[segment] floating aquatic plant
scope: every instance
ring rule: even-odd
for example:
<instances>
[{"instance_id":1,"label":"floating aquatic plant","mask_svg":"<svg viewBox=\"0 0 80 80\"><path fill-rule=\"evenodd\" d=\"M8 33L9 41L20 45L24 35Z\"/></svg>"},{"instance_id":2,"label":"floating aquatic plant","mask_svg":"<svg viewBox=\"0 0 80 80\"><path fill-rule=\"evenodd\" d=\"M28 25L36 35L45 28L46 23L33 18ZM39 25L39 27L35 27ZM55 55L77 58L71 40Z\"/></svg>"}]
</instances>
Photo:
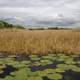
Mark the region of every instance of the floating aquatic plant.
<instances>
[{"instance_id":1,"label":"floating aquatic plant","mask_svg":"<svg viewBox=\"0 0 80 80\"><path fill-rule=\"evenodd\" d=\"M69 56L75 58L78 57L80 56L78 54L74 55L76 54L72 55Z\"/></svg>"},{"instance_id":2,"label":"floating aquatic plant","mask_svg":"<svg viewBox=\"0 0 80 80\"><path fill-rule=\"evenodd\" d=\"M42 59L52 60L53 58L53 56L42 56Z\"/></svg>"},{"instance_id":3,"label":"floating aquatic plant","mask_svg":"<svg viewBox=\"0 0 80 80\"><path fill-rule=\"evenodd\" d=\"M70 58L66 60L65 63L68 64L76 64L76 62L72 59L74 58Z\"/></svg>"},{"instance_id":4,"label":"floating aquatic plant","mask_svg":"<svg viewBox=\"0 0 80 80\"><path fill-rule=\"evenodd\" d=\"M0 65L0 70L7 67L6 66L5 64L4 64L2 65Z\"/></svg>"},{"instance_id":5,"label":"floating aquatic plant","mask_svg":"<svg viewBox=\"0 0 80 80\"><path fill-rule=\"evenodd\" d=\"M0 74L4 72L3 69L6 68L6 65L0 65Z\"/></svg>"},{"instance_id":6,"label":"floating aquatic plant","mask_svg":"<svg viewBox=\"0 0 80 80\"><path fill-rule=\"evenodd\" d=\"M29 55L30 58L37 58L39 56L35 55Z\"/></svg>"},{"instance_id":7,"label":"floating aquatic plant","mask_svg":"<svg viewBox=\"0 0 80 80\"><path fill-rule=\"evenodd\" d=\"M78 64L80 64L80 61L75 62Z\"/></svg>"},{"instance_id":8,"label":"floating aquatic plant","mask_svg":"<svg viewBox=\"0 0 80 80\"><path fill-rule=\"evenodd\" d=\"M58 64L57 67L58 68L65 70L69 70L70 68L70 66L66 64Z\"/></svg>"},{"instance_id":9,"label":"floating aquatic plant","mask_svg":"<svg viewBox=\"0 0 80 80\"><path fill-rule=\"evenodd\" d=\"M13 80L15 79L11 76L6 76L6 77L1 80Z\"/></svg>"},{"instance_id":10,"label":"floating aquatic plant","mask_svg":"<svg viewBox=\"0 0 80 80\"><path fill-rule=\"evenodd\" d=\"M1 58L0 59L0 64L6 64L6 60Z\"/></svg>"},{"instance_id":11,"label":"floating aquatic plant","mask_svg":"<svg viewBox=\"0 0 80 80\"><path fill-rule=\"evenodd\" d=\"M44 66L45 65L53 64L54 63L50 60L42 60L41 59L40 64Z\"/></svg>"},{"instance_id":12,"label":"floating aquatic plant","mask_svg":"<svg viewBox=\"0 0 80 80\"><path fill-rule=\"evenodd\" d=\"M32 57L31 60L36 61L40 60L40 58L38 57Z\"/></svg>"},{"instance_id":13,"label":"floating aquatic plant","mask_svg":"<svg viewBox=\"0 0 80 80\"><path fill-rule=\"evenodd\" d=\"M17 56L15 55L9 55L8 58L15 58Z\"/></svg>"},{"instance_id":14,"label":"floating aquatic plant","mask_svg":"<svg viewBox=\"0 0 80 80\"><path fill-rule=\"evenodd\" d=\"M27 65L23 63L21 63L17 61L15 62L14 62L11 64L13 67L18 69L21 68L27 67Z\"/></svg>"},{"instance_id":15,"label":"floating aquatic plant","mask_svg":"<svg viewBox=\"0 0 80 80\"><path fill-rule=\"evenodd\" d=\"M54 69L45 69L44 71L46 74L53 73L54 73Z\"/></svg>"},{"instance_id":16,"label":"floating aquatic plant","mask_svg":"<svg viewBox=\"0 0 80 80\"><path fill-rule=\"evenodd\" d=\"M33 71L29 72L28 77L32 77L33 76L34 77L39 76L37 71L35 72L31 72Z\"/></svg>"},{"instance_id":17,"label":"floating aquatic plant","mask_svg":"<svg viewBox=\"0 0 80 80\"><path fill-rule=\"evenodd\" d=\"M5 71L2 70L0 70L0 74L1 74Z\"/></svg>"},{"instance_id":18,"label":"floating aquatic plant","mask_svg":"<svg viewBox=\"0 0 80 80\"><path fill-rule=\"evenodd\" d=\"M0 58L0 74L4 72L5 71L3 71L5 67L6 69L6 65L10 65L17 69L15 72L11 72L9 76L8 74L5 78L0 78L0 80L33 80L34 77L34 80L43 80L42 76L43 77L47 77L46 76L51 80L61 80L63 77L61 74L61 73L65 73L67 69L68 70L71 70L75 72L75 73L78 72L80 73L80 67L76 65L79 65L80 63L79 59L78 61L73 60L77 57L79 57L75 55L73 56L74 55L69 56L64 54L49 54L45 56L40 57L42 56L38 57L37 55L32 55L28 56L30 57L30 60L17 61L14 59L15 55L14 56L10 56L7 58ZM46 68L42 70L33 71L32 72L31 67L46 67ZM47 68L47 65L51 65L49 64L54 65L57 67L52 69L50 68L51 67ZM58 63L54 61L60 61L63 63ZM68 79L69 80L72 78ZM65 78L65 75L64 77Z\"/></svg>"},{"instance_id":19,"label":"floating aquatic plant","mask_svg":"<svg viewBox=\"0 0 80 80\"><path fill-rule=\"evenodd\" d=\"M29 61L25 60L27 61L22 61L21 64L25 64L26 65L31 63L31 61Z\"/></svg>"},{"instance_id":20,"label":"floating aquatic plant","mask_svg":"<svg viewBox=\"0 0 80 80\"><path fill-rule=\"evenodd\" d=\"M32 79L37 80L44 80L40 77L39 76L35 77L29 77L25 80L34 80Z\"/></svg>"},{"instance_id":21,"label":"floating aquatic plant","mask_svg":"<svg viewBox=\"0 0 80 80\"><path fill-rule=\"evenodd\" d=\"M78 67L74 65L70 65L71 69L76 72L80 72L80 67Z\"/></svg>"},{"instance_id":22,"label":"floating aquatic plant","mask_svg":"<svg viewBox=\"0 0 80 80\"><path fill-rule=\"evenodd\" d=\"M26 79L28 74L26 68L22 68L24 69L20 69L20 70L15 72L15 75L14 80L25 80Z\"/></svg>"},{"instance_id":23,"label":"floating aquatic plant","mask_svg":"<svg viewBox=\"0 0 80 80\"><path fill-rule=\"evenodd\" d=\"M60 53L56 55L59 57L64 56L65 56L67 55Z\"/></svg>"},{"instance_id":24,"label":"floating aquatic plant","mask_svg":"<svg viewBox=\"0 0 80 80\"><path fill-rule=\"evenodd\" d=\"M36 71L38 75L42 77L47 76L47 73L44 71Z\"/></svg>"},{"instance_id":25,"label":"floating aquatic plant","mask_svg":"<svg viewBox=\"0 0 80 80\"><path fill-rule=\"evenodd\" d=\"M58 58L57 61L65 61L65 59L63 58Z\"/></svg>"},{"instance_id":26,"label":"floating aquatic plant","mask_svg":"<svg viewBox=\"0 0 80 80\"><path fill-rule=\"evenodd\" d=\"M59 80L63 78L63 76L62 75L57 73L52 73L54 74L48 74L47 77L52 80Z\"/></svg>"},{"instance_id":27,"label":"floating aquatic plant","mask_svg":"<svg viewBox=\"0 0 80 80\"><path fill-rule=\"evenodd\" d=\"M54 72L60 73L65 72L65 70L60 68L56 68L55 70L54 68Z\"/></svg>"},{"instance_id":28,"label":"floating aquatic plant","mask_svg":"<svg viewBox=\"0 0 80 80\"><path fill-rule=\"evenodd\" d=\"M30 65L33 66L40 66L41 65L40 62L34 62Z\"/></svg>"},{"instance_id":29,"label":"floating aquatic plant","mask_svg":"<svg viewBox=\"0 0 80 80\"><path fill-rule=\"evenodd\" d=\"M48 56L55 57L57 55L55 54L48 54Z\"/></svg>"},{"instance_id":30,"label":"floating aquatic plant","mask_svg":"<svg viewBox=\"0 0 80 80\"><path fill-rule=\"evenodd\" d=\"M29 56L31 60L36 61L41 60L39 59L41 58L36 55L31 55Z\"/></svg>"},{"instance_id":31,"label":"floating aquatic plant","mask_svg":"<svg viewBox=\"0 0 80 80\"><path fill-rule=\"evenodd\" d=\"M67 59L71 57L68 56L63 54L61 55L58 54L58 57L62 59Z\"/></svg>"}]
</instances>

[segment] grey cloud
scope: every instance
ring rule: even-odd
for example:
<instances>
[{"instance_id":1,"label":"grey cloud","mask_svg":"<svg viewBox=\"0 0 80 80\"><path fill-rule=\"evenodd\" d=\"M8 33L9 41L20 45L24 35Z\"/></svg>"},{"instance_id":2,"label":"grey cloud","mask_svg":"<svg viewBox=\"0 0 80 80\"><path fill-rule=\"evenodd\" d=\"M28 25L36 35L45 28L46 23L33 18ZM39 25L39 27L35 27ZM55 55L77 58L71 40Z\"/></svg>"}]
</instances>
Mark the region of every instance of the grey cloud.
<instances>
[{"instance_id":1,"label":"grey cloud","mask_svg":"<svg viewBox=\"0 0 80 80\"><path fill-rule=\"evenodd\" d=\"M80 1L78 0L0 0L0 6L7 7L5 6L16 7L22 7L35 6L52 6L55 7L53 6L59 7L57 6L61 7L59 6L65 6L67 4L71 5L76 4L73 6L77 6L77 4L80 4Z\"/></svg>"},{"instance_id":2,"label":"grey cloud","mask_svg":"<svg viewBox=\"0 0 80 80\"><path fill-rule=\"evenodd\" d=\"M44 24L48 25L49 24L54 24L52 23L59 25L59 24L66 25L71 25L77 23L79 23L80 21L80 16L79 18L80 14L80 0L0 0L0 16L3 17L7 17L5 16L10 17L17 17L26 19L27 21L29 20L35 23L36 24ZM61 17L61 21L60 19Z\"/></svg>"}]
</instances>

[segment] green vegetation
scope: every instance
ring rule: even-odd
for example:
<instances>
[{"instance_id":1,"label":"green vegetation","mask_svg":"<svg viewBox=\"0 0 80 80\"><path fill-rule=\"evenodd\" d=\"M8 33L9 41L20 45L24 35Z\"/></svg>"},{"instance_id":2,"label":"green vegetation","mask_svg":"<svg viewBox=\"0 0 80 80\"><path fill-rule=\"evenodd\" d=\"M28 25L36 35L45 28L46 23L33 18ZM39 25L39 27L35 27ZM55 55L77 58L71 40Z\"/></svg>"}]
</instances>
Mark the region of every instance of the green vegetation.
<instances>
[{"instance_id":1,"label":"green vegetation","mask_svg":"<svg viewBox=\"0 0 80 80\"><path fill-rule=\"evenodd\" d=\"M0 29L6 29L4 28L8 29L9 27L9 29L14 28L21 29L25 29L25 28L19 25L8 24L10 23L3 21L0 20Z\"/></svg>"},{"instance_id":2,"label":"green vegetation","mask_svg":"<svg viewBox=\"0 0 80 80\"><path fill-rule=\"evenodd\" d=\"M39 80L43 80L43 77L46 77L50 80L62 80L64 76L64 78L65 80L69 80L74 77L75 77L77 76L73 76L69 74L68 76L68 73L65 77L62 73L66 74L66 72L72 70L77 75L78 72L80 75L80 66L79 68L76 64L80 61L79 60L75 61L75 58L79 57L79 55L73 55L73 56L71 55L67 56L69 55L57 54L55 55L51 54L50 54L45 56L40 56L40 57L37 55L29 55L28 57L29 59L21 61L19 61L16 59L15 58L16 55L9 55L8 57L4 58L0 58L0 75L2 75L3 74L4 77L3 77L0 76L0 80L34 80L32 79ZM7 74L4 76L3 72L4 74L5 70L7 70L7 65L12 66L12 70L13 68L16 70L11 72L7 71L10 73L7 75ZM68 62L67 64L67 60L69 61L70 60L69 64ZM56 60L52 60L55 58L56 58ZM51 66L49 65L53 65L53 67ZM77 57L73 57L75 56L76 56ZM68 77L71 76L70 78ZM74 80L76 80L75 78ZM60 60L61 59L63 60ZM63 62L60 62L61 61ZM9 68L8 69L9 71Z\"/></svg>"},{"instance_id":3,"label":"green vegetation","mask_svg":"<svg viewBox=\"0 0 80 80\"><path fill-rule=\"evenodd\" d=\"M47 77L52 80L61 80L62 79L62 75L58 74L59 73L55 73L53 74L48 74Z\"/></svg>"}]
</instances>

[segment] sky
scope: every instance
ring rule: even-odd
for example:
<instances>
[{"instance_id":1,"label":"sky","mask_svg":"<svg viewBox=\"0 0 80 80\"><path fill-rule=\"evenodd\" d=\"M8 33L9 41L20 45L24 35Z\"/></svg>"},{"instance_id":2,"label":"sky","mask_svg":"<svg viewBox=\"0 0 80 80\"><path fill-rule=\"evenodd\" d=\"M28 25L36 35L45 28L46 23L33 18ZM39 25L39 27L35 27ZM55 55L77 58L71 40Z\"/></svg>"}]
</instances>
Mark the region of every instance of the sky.
<instances>
[{"instance_id":1,"label":"sky","mask_svg":"<svg viewBox=\"0 0 80 80\"><path fill-rule=\"evenodd\" d=\"M36 25L39 24L48 25L49 23L51 27L51 25L54 26L52 25L56 26L52 23L58 24L57 25L61 24L62 25L68 25L66 24L70 25L79 24L80 20L80 0L0 0L0 17L13 17L20 20L24 22L25 21L29 21L27 22L31 21L36 23Z\"/></svg>"}]
</instances>

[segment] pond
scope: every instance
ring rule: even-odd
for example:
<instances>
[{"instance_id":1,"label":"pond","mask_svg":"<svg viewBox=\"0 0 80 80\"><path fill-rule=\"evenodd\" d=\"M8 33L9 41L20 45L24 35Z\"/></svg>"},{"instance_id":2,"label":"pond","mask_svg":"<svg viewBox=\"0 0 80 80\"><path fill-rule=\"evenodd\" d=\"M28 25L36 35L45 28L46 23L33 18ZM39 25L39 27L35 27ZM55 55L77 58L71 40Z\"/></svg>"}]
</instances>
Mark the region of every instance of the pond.
<instances>
[{"instance_id":1,"label":"pond","mask_svg":"<svg viewBox=\"0 0 80 80\"><path fill-rule=\"evenodd\" d=\"M59 53L61 54L50 54L41 56L39 55L26 55L28 56L24 55L9 55L5 57L5 56L0 57L0 80L33 80L34 77L34 80L80 80L80 55L72 55L74 54L70 55L63 54Z\"/></svg>"}]
</instances>

